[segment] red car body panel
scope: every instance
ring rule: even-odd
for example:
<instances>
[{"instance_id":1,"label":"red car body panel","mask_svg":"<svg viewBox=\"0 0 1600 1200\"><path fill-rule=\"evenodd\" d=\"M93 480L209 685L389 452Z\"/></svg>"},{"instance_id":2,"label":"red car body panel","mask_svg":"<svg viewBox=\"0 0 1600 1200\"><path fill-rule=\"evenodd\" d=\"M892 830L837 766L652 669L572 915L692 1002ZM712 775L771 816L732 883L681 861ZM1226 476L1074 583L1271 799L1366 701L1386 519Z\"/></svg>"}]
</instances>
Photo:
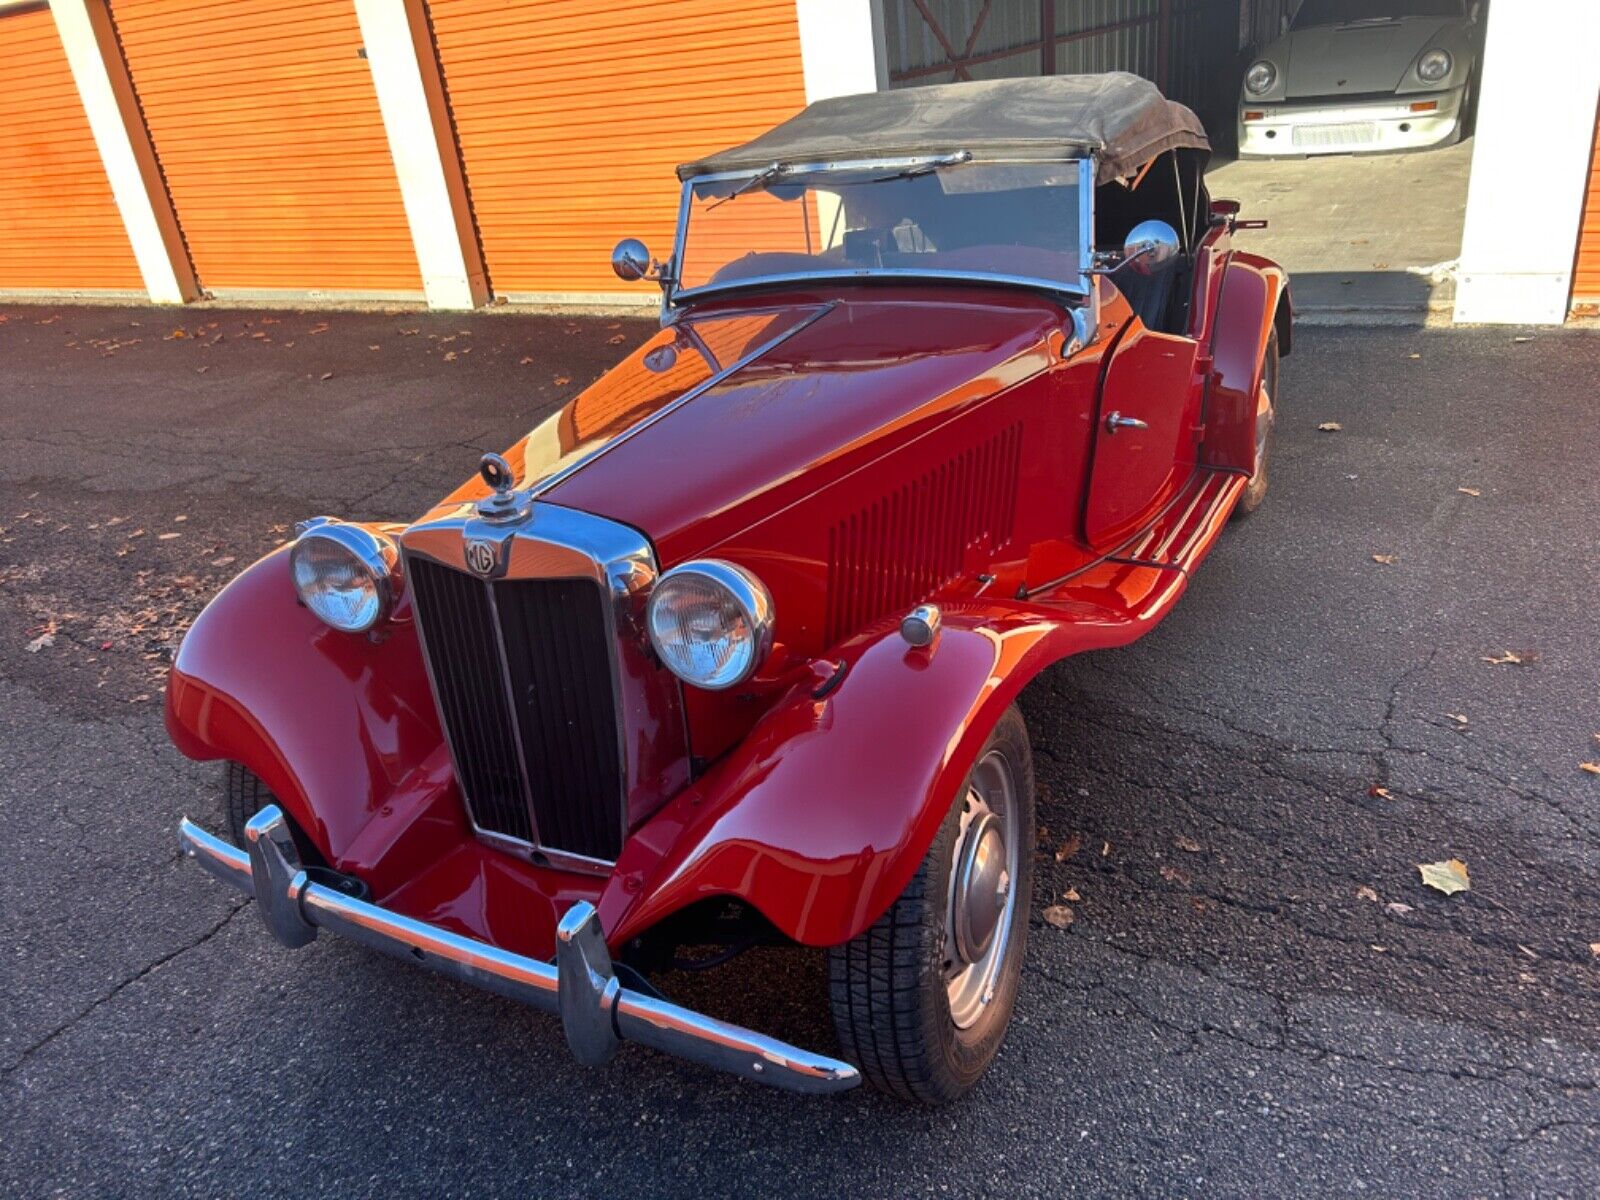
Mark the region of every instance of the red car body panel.
<instances>
[{"instance_id":1,"label":"red car body panel","mask_svg":"<svg viewBox=\"0 0 1600 1200\"><path fill-rule=\"evenodd\" d=\"M1167 613L1219 533L1252 468L1261 351L1286 301L1283 273L1266 261L1227 250L1226 227L1215 226L1197 255L1189 339L1145 330L1109 281L1101 280L1100 337L1063 358L1071 321L1052 299L1011 288L852 288L700 304L507 453L523 479L549 481L542 501L586 510L643 530L663 568L700 555L727 558L759 574L778 602L777 645L757 676L731 693L683 689L697 778L631 830L609 877L542 868L477 840L465 816L405 597L377 637L333 632L298 603L281 549L246 570L199 616L180 649L167 694L168 730L188 756L237 761L260 776L329 865L361 878L383 906L536 958L551 955L557 920L578 898L594 901L615 948L698 899L744 899L790 938L812 944L838 944L871 925L906 885L997 717L1037 672L1064 655L1131 642ZM931 650L909 649L896 630L905 607L932 598L944 607L944 630ZM1111 407L1149 422L1143 453L1100 432ZM445 503L485 494L474 480Z\"/></svg>"}]
</instances>

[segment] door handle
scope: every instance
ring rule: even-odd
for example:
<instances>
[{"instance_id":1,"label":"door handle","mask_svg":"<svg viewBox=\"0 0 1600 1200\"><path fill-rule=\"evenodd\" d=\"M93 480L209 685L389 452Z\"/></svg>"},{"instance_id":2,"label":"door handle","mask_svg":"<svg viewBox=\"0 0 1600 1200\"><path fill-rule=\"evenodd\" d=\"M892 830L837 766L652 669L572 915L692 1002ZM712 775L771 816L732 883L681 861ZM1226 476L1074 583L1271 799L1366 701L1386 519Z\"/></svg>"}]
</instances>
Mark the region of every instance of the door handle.
<instances>
[{"instance_id":1,"label":"door handle","mask_svg":"<svg viewBox=\"0 0 1600 1200\"><path fill-rule=\"evenodd\" d=\"M1118 411L1113 411L1106 417L1105 426L1107 433L1113 435L1120 429L1132 429L1143 430L1148 429L1148 423L1140 419L1124 416Z\"/></svg>"}]
</instances>

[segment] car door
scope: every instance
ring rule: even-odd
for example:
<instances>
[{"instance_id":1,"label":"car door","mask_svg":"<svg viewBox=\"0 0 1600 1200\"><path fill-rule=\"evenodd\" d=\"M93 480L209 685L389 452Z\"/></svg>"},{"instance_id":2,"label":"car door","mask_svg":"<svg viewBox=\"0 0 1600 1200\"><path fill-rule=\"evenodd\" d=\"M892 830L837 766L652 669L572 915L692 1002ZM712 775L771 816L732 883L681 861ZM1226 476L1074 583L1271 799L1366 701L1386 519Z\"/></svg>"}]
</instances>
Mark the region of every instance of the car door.
<instances>
[{"instance_id":1,"label":"car door","mask_svg":"<svg viewBox=\"0 0 1600 1200\"><path fill-rule=\"evenodd\" d=\"M1102 325L1110 314L1126 315L1100 386L1089 479L1083 511L1083 537L1094 550L1109 551L1152 520L1188 478L1196 462L1198 390L1195 386L1198 343L1192 338L1150 330L1133 314L1120 294L1102 290Z\"/></svg>"}]
</instances>

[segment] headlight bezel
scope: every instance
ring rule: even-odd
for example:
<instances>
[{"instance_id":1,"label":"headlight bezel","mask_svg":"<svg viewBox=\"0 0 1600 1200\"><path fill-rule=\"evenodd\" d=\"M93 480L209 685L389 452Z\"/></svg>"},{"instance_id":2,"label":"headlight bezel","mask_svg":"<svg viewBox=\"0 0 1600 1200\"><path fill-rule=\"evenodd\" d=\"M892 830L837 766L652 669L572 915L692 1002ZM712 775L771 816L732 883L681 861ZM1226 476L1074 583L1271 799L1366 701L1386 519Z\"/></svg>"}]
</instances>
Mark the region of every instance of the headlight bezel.
<instances>
[{"instance_id":1,"label":"headlight bezel","mask_svg":"<svg viewBox=\"0 0 1600 1200\"><path fill-rule=\"evenodd\" d=\"M1449 77L1454 67L1454 60L1449 51L1438 46L1424 50L1418 57L1415 68L1417 78L1426 84L1439 84ZM1429 74L1424 68L1430 60L1442 62L1442 68L1435 74Z\"/></svg>"},{"instance_id":2,"label":"headlight bezel","mask_svg":"<svg viewBox=\"0 0 1600 1200\"><path fill-rule=\"evenodd\" d=\"M399 547L394 540L369 526L326 518L317 518L303 524L289 552L291 582L301 603L331 629L350 634L366 633L381 625L392 616L402 588ZM310 586L315 580L303 580L301 566L309 552L329 545L349 557L370 582L376 603L369 617L358 623L342 623L334 619Z\"/></svg>"},{"instance_id":3,"label":"headlight bezel","mask_svg":"<svg viewBox=\"0 0 1600 1200\"><path fill-rule=\"evenodd\" d=\"M763 582L752 572L734 563L718 559L699 559L685 562L662 573L653 586L645 611L645 629L652 649L664 666L683 683L708 691L727 691L746 682L770 656L774 642L775 610L770 593ZM671 646L664 646L658 627L658 607L670 598L674 585L690 581L720 589L732 601L750 632L747 655L737 671L709 676L697 676L681 663Z\"/></svg>"},{"instance_id":4,"label":"headlight bezel","mask_svg":"<svg viewBox=\"0 0 1600 1200\"><path fill-rule=\"evenodd\" d=\"M1258 59L1249 66L1244 76L1244 88L1249 95L1257 97L1263 96L1272 90L1278 81L1278 70L1275 64L1267 59ZM1253 82L1259 69L1265 70L1264 80L1258 87Z\"/></svg>"}]
</instances>

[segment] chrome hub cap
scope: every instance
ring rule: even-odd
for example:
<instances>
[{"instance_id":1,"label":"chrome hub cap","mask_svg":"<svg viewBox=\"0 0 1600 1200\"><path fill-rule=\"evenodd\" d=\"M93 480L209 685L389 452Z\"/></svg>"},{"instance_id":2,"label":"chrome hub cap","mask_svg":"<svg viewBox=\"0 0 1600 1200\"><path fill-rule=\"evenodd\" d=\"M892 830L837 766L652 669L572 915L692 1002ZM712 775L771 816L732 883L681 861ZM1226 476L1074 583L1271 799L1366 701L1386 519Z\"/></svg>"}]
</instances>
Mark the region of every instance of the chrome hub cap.
<instances>
[{"instance_id":1,"label":"chrome hub cap","mask_svg":"<svg viewBox=\"0 0 1600 1200\"><path fill-rule=\"evenodd\" d=\"M959 1029L973 1026L992 999L1005 954L1017 901L1011 885L1017 874L1019 837L1013 773L1002 752L993 750L976 766L963 801L960 832L955 842L946 925L944 968L952 1020Z\"/></svg>"}]
</instances>

